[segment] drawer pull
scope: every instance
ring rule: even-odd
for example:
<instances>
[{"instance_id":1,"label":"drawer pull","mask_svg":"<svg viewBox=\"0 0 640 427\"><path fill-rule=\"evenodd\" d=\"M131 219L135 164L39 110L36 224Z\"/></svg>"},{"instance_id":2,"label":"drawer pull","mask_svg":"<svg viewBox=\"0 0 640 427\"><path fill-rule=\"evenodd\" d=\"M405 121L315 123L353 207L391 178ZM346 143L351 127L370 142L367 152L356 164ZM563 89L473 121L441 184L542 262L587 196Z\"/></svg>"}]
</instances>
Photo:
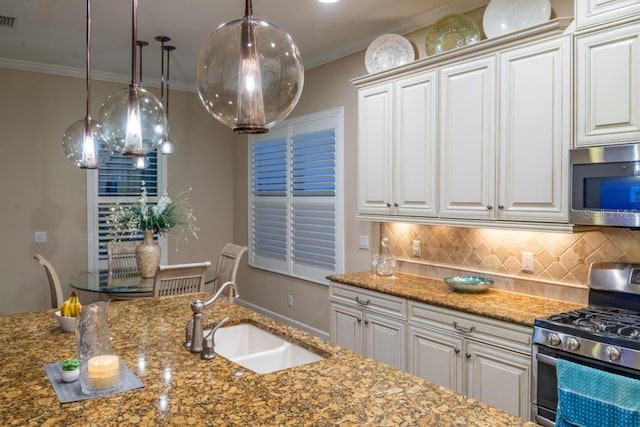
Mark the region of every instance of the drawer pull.
<instances>
[{"instance_id":1,"label":"drawer pull","mask_svg":"<svg viewBox=\"0 0 640 427\"><path fill-rule=\"evenodd\" d=\"M371 301L368 299L365 301L360 300L358 296L356 296L355 299L358 304L363 305L369 305Z\"/></svg>"},{"instance_id":2,"label":"drawer pull","mask_svg":"<svg viewBox=\"0 0 640 427\"><path fill-rule=\"evenodd\" d=\"M454 321L453 323L454 329L462 333L466 333L465 334L471 333L475 331L475 326L471 326L470 328L466 328L461 326L458 326L457 322Z\"/></svg>"}]
</instances>

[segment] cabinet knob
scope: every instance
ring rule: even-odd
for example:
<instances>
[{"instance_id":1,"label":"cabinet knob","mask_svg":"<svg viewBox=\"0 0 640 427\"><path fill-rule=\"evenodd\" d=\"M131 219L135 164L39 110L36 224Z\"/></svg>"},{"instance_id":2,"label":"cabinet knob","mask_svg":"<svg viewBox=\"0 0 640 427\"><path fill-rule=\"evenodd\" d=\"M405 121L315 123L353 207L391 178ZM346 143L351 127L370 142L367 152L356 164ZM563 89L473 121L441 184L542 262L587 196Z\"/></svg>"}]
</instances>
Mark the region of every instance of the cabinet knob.
<instances>
[{"instance_id":1,"label":"cabinet knob","mask_svg":"<svg viewBox=\"0 0 640 427\"><path fill-rule=\"evenodd\" d=\"M391 203L389 202L387 202L386 205L387 207L391 207Z\"/></svg>"},{"instance_id":2,"label":"cabinet knob","mask_svg":"<svg viewBox=\"0 0 640 427\"><path fill-rule=\"evenodd\" d=\"M364 323L366 324L364 325L367 325L369 324L369 322L366 318Z\"/></svg>"},{"instance_id":3,"label":"cabinet knob","mask_svg":"<svg viewBox=\"0 0 640 427\"><path fill-rule=\"evenodd\" d=\"M489 205L486 206L487 210L492 210L493 208L493 206L489 204Z\"/></svg>"},{"instance_id":4,"label":"cabinet knob","mask_svg":"<svg viewBox=\"0 0 640 427\"><path fill-rule=\"evenodd\" d=\"M473 356L471 354L467 353L466 352L465 356L468 360L469 359Z\"/></svg>"},{"instance_id":5,"label":"cabinet knob","mask_svg":"<svg viewBox=\"0 0 640 427\"><path fill-rule=\"evenodd\" d=\"M460 349L456 348L454 350L455 354L459 354L460 353Z\"/></svg>"},{"instance_id":6,"label":"cabinet knob","mask_svg":"<svg viewBox=\"0 0 640 427\"><path fill-rule=\"evenodd\" d=\"M399 207L399 205L396 201L394 204L394 207Z\"/></svg>"},{"instance_id":7,"label":"cabinet knob","mask_svg":"<svg viewBox=\"0 0 640 427\"><path fill-rule=\"evenodd\" d=\"M503 208L504 210L504 205L500 204L499 203L498 208L502 210Z\"/></svg>"},{"instance_id":8,"label":"cabinet knob","mask_svg":"<svg viewBox=\"0 0 640 427\"><path fill-rule=\"evenodd\" d=\"M360 323L362 322L362 319L361 318L357 318L357 322Z\"/></svg>"}]
</instances>

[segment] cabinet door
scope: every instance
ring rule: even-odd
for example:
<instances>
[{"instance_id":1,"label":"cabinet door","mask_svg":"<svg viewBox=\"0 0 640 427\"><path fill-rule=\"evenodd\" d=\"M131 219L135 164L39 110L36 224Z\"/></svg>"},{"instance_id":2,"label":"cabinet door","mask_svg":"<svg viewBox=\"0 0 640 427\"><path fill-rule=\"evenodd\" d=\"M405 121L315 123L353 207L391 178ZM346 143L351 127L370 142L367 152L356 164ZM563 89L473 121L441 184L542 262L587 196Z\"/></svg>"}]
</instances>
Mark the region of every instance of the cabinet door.
<instances>
[{"instance_id":1,"label":"cabinet door","mask_svg":"<svg viewBox=\"0 0 640 427\"><path fill-rule=\"evenodd\" d=\"M388 83L362 89L358 93L358 199L359 213L388 215L391 211L392 194L392 154L391 150L392 128L392 84Z\"/></svg>"},{"instance_id":2,"label":"cabinet door","mask_svg":"<svg viewBox=\"0 0 640 427\"><path fill-rule=\"evenodd\" d=\"M331 338L332 342L341 346L362 354L363 352L363 314L362 310L352 307L337 303L331 302L330 306L331 320Z\"/></svg>"},{"instance_id":3,"label":"cabinet door","mask_svg":"<svg viewBox=\"0 0 640 427\"><path fill-rule=\"evenodd\" d=\"M365 339L365 355L372 358L387 364L397 369L405 370L405 325L403 321L376 314L365 312L365 323L364 327Z\"/></svg>"},{"instance_id":4,"label":"cabinet door","mask_svg":"<svg viewBox=\"0 0 640 427\"><path fill-rule=\"evenodd\" d=\"M473 342L467 342L465 353L467 377L466 394L471 397L520 417L528 419L530 414L529 388L530 380L530 357L525 356L502 349Z\"/></svg>"},{"instance_id":5,"label":"cabinet door","mask_svg":"<svg viewBox=\"0 0 640 427\"><path fill-rule=\"evenodd\" d=\"M495 198L495 145L496 99L495 56L489 56L442 68L440 72L441 97L440 102L440 201L440 217L463 218L494 219L493 206Z\"/></svg>"},{"instance_id":6,"label":"cabinet door","mask_svg":"<svg viewBox=\"0 0 640 427\"><path fill-rule=\"evenodd\" d=\"M408 216L436 216L436 178L437 98L438 93L437 88L436 71L431 71L397 81L394 86L395 125L393 175L394 173L394 189L393 194L394 214Z\"/></svg>"},{"instance_id":7,"label":"cabinet door","mask_svg":"<svg viewBox=\"0 0 640 427\"><path fill-rule=\"evenodd\" d=\"M640 22L624 26L583 36L576 37L576 146L583 146L622 143L640 140Z\"/></svg>"},{"instance_id":8,"label":"cabinet door","mask_svg":"<svg viewBox=\"0 0 640 427\"><path fill-rule=\"evenodd\" d=\"M625 18L632 14L640 13L640 2L637 0L579 0L575 2L575 12L576 28L579 29L594 25L613 21L621 18Z\"/></svg>"},{"instance_id":9,"label":"cabinet door","mask_svg":"<svg viewBox=\"0 0 640 427\"><path fill-rule=\"evenodd\" d=\"M571 35L550 40L511 50L500 54L499 72L500 78L499 104L500 108L499 133L499 156L500 162L498 183L499 193L497 214L499 219L568 222L568 155L571 143L571 109L569 101L571 97Z\"/></svg>"},{"instance_id":10,"label":"cabinet door","mask_svg":"<svg viewBox=\"0 0 640 427\"><path fill-rule=\"evenodd\" d=\"M434 330L409 325L408 334L407 367L409 373L423 378L431 382L461 393L463 392L462 383L462 356L463 342L462 338L453 336Z\"/></svg>"}]
</instances>

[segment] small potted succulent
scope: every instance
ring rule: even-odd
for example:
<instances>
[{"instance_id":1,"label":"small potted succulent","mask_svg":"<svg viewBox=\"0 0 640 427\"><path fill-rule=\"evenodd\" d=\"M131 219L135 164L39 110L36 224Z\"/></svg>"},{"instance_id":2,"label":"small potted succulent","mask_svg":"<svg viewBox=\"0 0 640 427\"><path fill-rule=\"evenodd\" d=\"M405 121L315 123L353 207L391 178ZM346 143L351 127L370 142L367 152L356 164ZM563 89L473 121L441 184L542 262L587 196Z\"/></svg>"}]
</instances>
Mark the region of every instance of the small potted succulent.
<instances>
[{"instance_id":1,"label":"small potted succulent","mask_svg":"<svg viewBox=\"0 0 640 427\"><path fill-rule=\"evenodd\" d=\"M62 381L69 383L77 380L79 376L79 362L77 358L72 359L67 359L62 362L62 366L61 375Z\"/></svg>"}]
</instances>

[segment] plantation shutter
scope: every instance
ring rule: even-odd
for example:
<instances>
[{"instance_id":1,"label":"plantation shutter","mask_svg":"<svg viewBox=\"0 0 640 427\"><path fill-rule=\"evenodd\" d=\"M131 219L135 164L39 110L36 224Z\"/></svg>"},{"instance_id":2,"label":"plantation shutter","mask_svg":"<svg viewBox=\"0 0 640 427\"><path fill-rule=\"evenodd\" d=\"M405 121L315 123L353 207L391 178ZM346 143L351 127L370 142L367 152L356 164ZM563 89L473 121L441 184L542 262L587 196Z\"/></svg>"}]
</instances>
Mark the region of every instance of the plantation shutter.
<instances>
[{"instance_id":1,"label":"plantation shutter","mask_svg":"<svg viewBox=\"0 0 640 427\"><path fill-rule=\"evenodd\" d=\"M338 195L339 168L338 159L342 130L341 111L330 113L321 113L284 122L265 135L253 136L251 140L250 262L252 266L326 284L326 276L341 271L343 267L342 253L341 205Z\"/></svg>"}]
</instances>

